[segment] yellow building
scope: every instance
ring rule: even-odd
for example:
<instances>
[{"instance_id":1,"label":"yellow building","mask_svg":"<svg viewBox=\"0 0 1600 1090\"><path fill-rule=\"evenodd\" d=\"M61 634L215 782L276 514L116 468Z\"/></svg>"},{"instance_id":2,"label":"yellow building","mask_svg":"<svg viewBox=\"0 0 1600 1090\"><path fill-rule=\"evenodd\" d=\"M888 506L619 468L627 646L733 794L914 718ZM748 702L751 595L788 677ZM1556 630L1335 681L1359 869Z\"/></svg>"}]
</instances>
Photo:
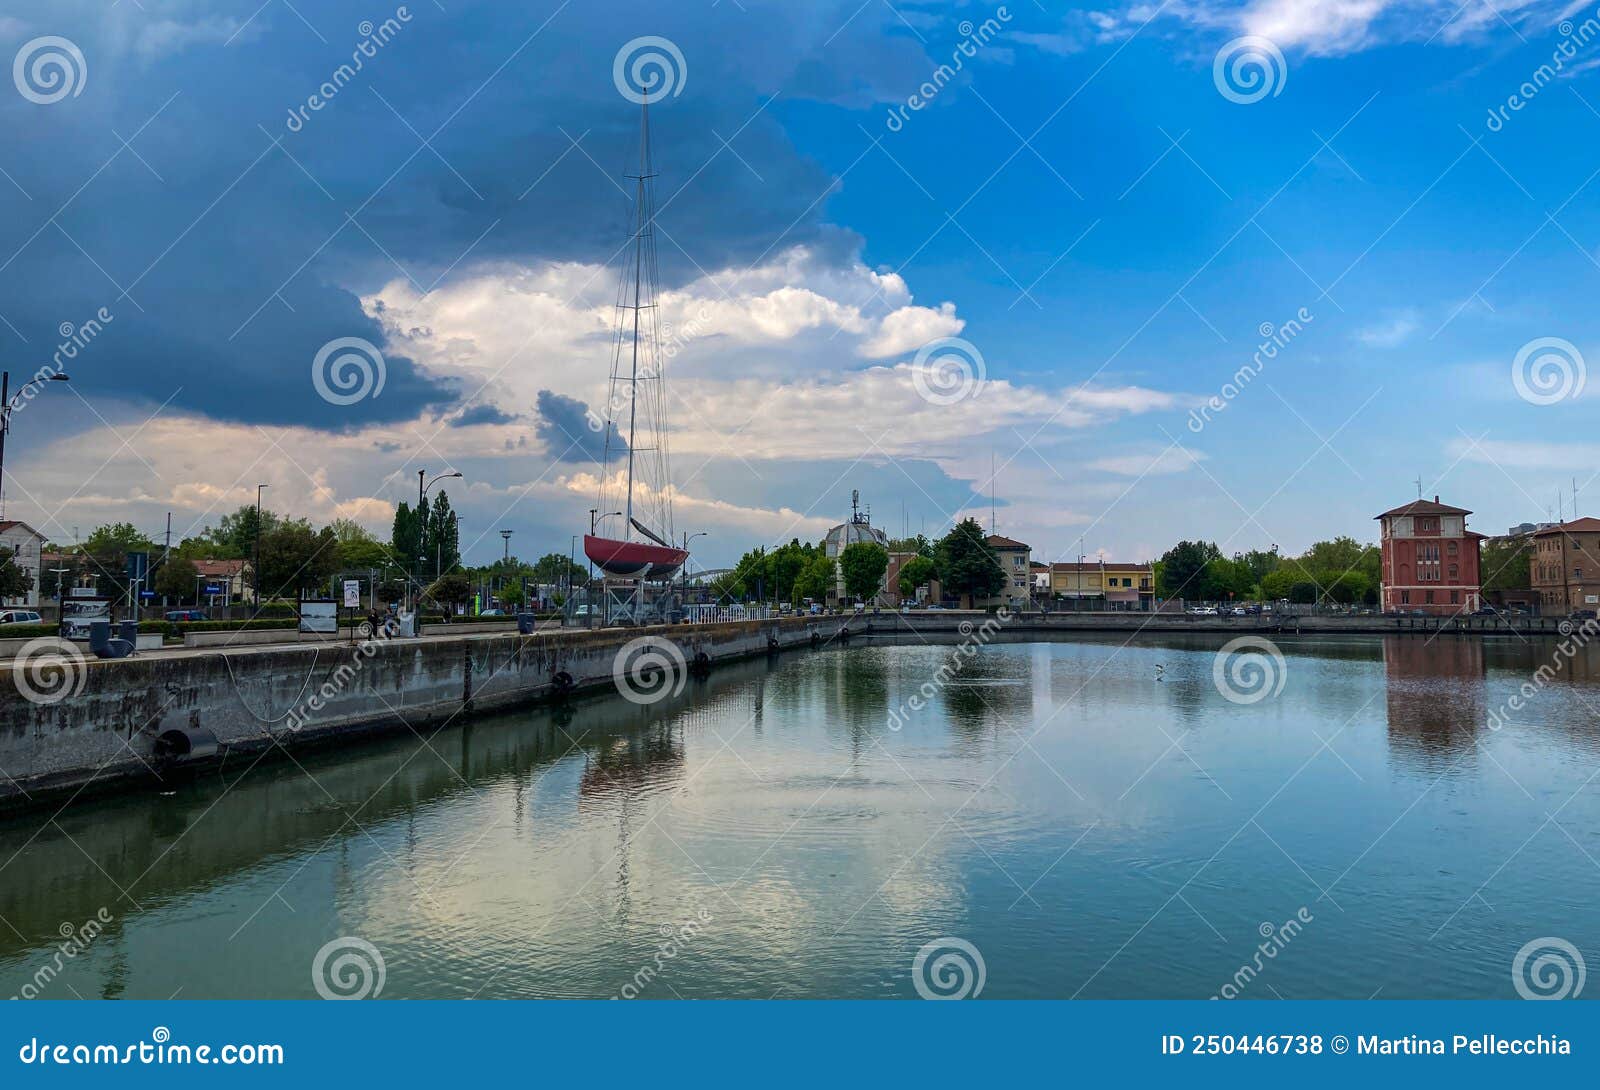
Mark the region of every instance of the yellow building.
<instances>
[{"instance_id":1,"label":"yellow building","mask_svg":"<svg viewBox=\"0 0 1600 1090\"><path fill-rule=\"evenodd\" d=\"M1050 585L1051 597L1079 608L1122 610L1152 609L1154 597L1153 565L1147 564L1089 561L1081 563L1055 563L1050 565Z\"/></svg>"}]
</instances>

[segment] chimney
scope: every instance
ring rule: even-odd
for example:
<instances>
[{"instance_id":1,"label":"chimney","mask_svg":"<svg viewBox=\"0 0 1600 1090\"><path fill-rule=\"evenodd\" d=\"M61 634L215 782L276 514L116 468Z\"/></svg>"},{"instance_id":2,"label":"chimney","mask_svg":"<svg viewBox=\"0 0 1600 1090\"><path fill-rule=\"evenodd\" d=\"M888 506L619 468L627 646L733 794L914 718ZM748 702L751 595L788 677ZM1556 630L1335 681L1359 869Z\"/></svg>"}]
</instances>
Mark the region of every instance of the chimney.
<instances>
[{"instance_id":1,"label":"chimney","mask_svg":"<svg viewBox=\"0 0 1600 1090\"><path fill-rule=\"evenodd\" d=\"M1436 504L1440 502L1440 498L1438 494L1436 494L1435 497L1434 501Z\"/></svg>"}]
</instances>

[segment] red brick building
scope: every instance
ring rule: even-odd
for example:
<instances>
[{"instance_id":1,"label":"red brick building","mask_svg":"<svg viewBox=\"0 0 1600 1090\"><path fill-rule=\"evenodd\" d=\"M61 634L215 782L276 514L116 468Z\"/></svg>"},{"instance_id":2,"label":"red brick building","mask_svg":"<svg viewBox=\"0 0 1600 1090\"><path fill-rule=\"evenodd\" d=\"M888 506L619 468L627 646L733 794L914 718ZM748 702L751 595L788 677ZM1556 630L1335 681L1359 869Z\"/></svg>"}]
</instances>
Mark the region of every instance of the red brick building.
<instances>
[{"instance_id":1,"label":"red brick building","mask_svg":"<svg viewBox=\"0 0 1600 1090\"><path fill-rule=\"evenodd\" d=\"M1440 503L1437 496L1431 501L1420 499L1376 516L1381 525L1382 581L1381 602L1384 612L1412 612L1420 610L1430 614L1449 615L1472 611L1480 607L1480 543L1485 535L1466 529L1468 510Z\"/></svg>"}]
</instances>

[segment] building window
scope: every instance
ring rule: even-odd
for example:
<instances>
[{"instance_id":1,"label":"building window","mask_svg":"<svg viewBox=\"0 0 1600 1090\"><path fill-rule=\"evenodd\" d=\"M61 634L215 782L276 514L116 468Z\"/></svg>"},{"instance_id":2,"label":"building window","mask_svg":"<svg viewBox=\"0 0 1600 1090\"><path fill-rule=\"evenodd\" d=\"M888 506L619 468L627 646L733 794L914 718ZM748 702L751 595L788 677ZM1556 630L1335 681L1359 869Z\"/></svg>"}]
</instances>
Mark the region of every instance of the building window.
<instances>
[{"instance_id":1,"label":"building window","mask_svg":"<svg viewBox=\"0 0 1600 1090\"><path fill-rule=\"evenodd\" d=\"M1450 592L1451 596L1451 604L1456 605L1460 604L1460 593L1457 589Z\"/></svg>"},{"instance_id":2,"label":"building window","mask_svg":"<svg viewBox=\"0 0 1600 1090\"><path fill-rule=\"evenodd\" d=\"M1458 575L1458 566L1452 563L1449 567L1449 576L1453 581Z\"/></svg>"},{"instance_id":3,"label":"building window","mask_svg":"<svg viewBox=\"0 0 1600 1090\"><path fill-rule=\"evenodd\" d=\"M1434 604L1434 592L1428 589L1425 593L1425 597L1424 604L1429 605Z\"/></svg>"},{"instance_id":4,"label":"building window","mask_svg":"<svg viewBox=\"0 0 1600 1090\"><path fill-rule=\"evenodd\" d=\"M1410 592L1407 590L1401 590L1401 604L1406 605L1410 604Z\"/></svg>"}]
</instances>

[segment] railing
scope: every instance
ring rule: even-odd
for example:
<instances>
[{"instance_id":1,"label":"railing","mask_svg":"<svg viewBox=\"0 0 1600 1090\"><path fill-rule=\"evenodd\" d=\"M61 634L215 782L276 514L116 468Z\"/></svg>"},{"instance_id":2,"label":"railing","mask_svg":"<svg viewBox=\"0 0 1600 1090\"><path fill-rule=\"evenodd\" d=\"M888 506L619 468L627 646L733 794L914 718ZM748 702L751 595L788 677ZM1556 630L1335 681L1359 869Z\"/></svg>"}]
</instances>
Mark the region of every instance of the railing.
<instances>
[{"instance_id":1,"label":"railing","mask_svg":"<svg viewBox=\"0 0 1600 1090\"><path fill-rule=\"evenodd\" d=\"M740 621L769 619L777 615L770 608L761 606L749 606L705 604L684 606L685 618L692 623L718 623Z\"/></svg>"}]
</instances>

